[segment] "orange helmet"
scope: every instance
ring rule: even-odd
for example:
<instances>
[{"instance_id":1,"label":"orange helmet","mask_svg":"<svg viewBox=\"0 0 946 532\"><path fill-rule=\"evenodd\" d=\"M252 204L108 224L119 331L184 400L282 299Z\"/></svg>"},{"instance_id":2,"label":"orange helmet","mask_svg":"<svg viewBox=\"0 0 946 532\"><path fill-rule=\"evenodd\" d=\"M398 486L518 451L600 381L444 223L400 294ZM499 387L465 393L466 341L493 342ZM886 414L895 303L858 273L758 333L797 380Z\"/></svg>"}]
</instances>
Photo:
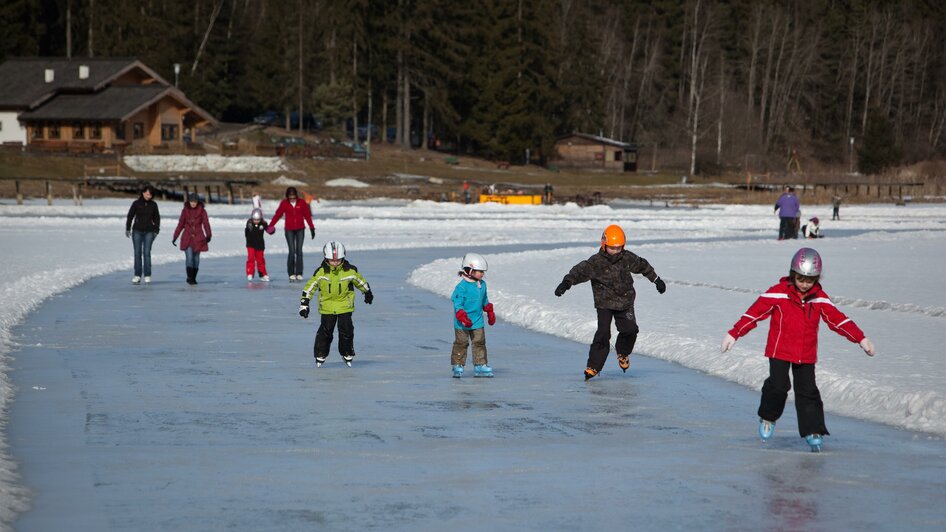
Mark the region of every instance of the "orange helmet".
<instances>
[{"instance_id":1,"label":"orange helmet","mask_svg":"<svg viewBox=\"0 0 946 532\"><path fill-rule=\"evenodd\" d=\"M621 227L617 225L610 225L603 231L601 238L602 250L607 246L617 247L618 246L624 246L626 242L625 234Z\"/></svg>"}]
</instances>

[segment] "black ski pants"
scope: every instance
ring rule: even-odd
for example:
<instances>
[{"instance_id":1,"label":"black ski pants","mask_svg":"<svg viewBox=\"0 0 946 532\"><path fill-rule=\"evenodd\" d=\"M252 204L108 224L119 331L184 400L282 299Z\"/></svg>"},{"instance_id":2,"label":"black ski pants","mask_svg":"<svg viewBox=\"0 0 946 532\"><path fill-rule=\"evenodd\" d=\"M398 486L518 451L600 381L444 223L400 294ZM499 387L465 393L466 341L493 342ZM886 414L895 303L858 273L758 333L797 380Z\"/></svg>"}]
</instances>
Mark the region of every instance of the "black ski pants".
<instances>
[{"instance_id":1,"label":"black ski pants","mask_svg":"<svg viewBox=\"0 0 946 532\"><path fill-rule=\"evenodd\" d=\"M629 355L633 350L639 330L633 309L619 310L596 308L597 314L597 329L590 347L587 363L587 367L592 368L599 372L602 370L610 351L611 326L612 318L615 323L619 334L615 343L615 349L618 355Z\"/></svg>"},{"instance_id":2,"label":"black ski pants","mask_svg":"<svg viewBox=\"0 0 946 532\"><path fill-rule=\"evenodd\" d=\"M797 231L795 227L795 217L780 217L779 240L797 238Z\"/></svg>"},{"instance_id":3,"label":"black ski pants","mask_svg":"<svg viewBox=\"0 0 946 532\"><path fill-rule=\"evenodd\" d=\"M812 434L829 435L825 423L823 405L816 383L814 364L797 364L773 358L769 358L770 374L763 384L761 401L758 412L760 418L771 421L777 421L783 413L788 394L792 387L792 383L789 378L789 370L791 370L794 383L795 404L797 413L799 434L803 437Z\"/></svg>"},{"instance_id":4,"label":"black ski pants","mask_svg":"<svg viewBox=\"0 0 946 532\"><path fill-rule=\"evenodd\" d=\"M334 336L334 330L337 324L339 336L339 342L338 346L339 352L342 356L354 356L353 340L354 336L354 328L352 318L352 313L336 314L322 314L320 325L315 338L314 351L315 358L327 358Z\"/></svg>"}]
</instances>

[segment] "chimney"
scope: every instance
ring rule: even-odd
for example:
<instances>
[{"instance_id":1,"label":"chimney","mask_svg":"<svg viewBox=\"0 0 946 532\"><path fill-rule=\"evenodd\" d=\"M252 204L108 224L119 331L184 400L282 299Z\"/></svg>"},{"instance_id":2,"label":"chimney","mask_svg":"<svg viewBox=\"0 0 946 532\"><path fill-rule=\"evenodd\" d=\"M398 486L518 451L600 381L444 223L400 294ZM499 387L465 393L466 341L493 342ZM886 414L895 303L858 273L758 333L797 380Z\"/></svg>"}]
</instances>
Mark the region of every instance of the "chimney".
<instances>
[{"instance_id":1,"label":"chimney","mask_svg":"<svg viewBox=\"0 0 946 532\"><path fill-rule=\"evenodd\" d=\"M52 83L54 80L54 69L50 69L49 68L45 69L45 82L48 83Z\"/></svg>"},{"instance_id":2,"label":"chimney","mask_svg":"<svg viewBox=\"0 0 946 532\"><path fill-rule=\"evenodd\" d=\"M79 71L78 69L79 75L79 79L80 79L84 80L89 78L90 71L88 65L79 65Z\"/></svg>"}]
</instances>

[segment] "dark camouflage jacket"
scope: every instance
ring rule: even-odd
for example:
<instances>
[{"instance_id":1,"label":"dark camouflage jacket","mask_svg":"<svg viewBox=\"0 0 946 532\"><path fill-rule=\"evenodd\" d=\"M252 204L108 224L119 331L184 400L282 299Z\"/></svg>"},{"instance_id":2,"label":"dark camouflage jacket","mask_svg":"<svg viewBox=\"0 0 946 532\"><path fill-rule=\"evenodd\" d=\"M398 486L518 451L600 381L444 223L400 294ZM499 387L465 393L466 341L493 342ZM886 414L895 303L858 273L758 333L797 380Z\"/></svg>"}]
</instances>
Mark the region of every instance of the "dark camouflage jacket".
<instances>
[{"instance_id":1,"label":"dark camouflage jacket","mask_svg":"<svg viewBox=\"0 0 946 532\"><path fill-rule=\"evenodd\" d=\"M632 310L636 296L632 274L641 274L653 283L658 277L649 262L626 249L615 255L609 255L603 250L574 266L564 278L573 285L590 281L592 286L595 307L613 310Z\"/></svg>"}]
</instances>

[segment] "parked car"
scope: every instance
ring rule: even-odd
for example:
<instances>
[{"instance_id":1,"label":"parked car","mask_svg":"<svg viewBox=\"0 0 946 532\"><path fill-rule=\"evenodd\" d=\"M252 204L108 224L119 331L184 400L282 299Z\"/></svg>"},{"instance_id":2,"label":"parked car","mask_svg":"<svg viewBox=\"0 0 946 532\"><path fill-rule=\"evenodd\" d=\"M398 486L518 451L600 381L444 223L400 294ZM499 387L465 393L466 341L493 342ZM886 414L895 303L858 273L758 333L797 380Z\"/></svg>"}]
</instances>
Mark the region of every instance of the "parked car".
<instances>
[{"instance_id":1,"label":"parked car","mask_svg":"<svg viewBox=\"0 0 946 532\"><path fill-rule=\"evenodd\" d=\"M283 118L282 114L275 111L270 110L264 112L261 114L254 117L253 122L255 124L267 126L276 125L281 125Z\"/></svg>"}]
</instances>

